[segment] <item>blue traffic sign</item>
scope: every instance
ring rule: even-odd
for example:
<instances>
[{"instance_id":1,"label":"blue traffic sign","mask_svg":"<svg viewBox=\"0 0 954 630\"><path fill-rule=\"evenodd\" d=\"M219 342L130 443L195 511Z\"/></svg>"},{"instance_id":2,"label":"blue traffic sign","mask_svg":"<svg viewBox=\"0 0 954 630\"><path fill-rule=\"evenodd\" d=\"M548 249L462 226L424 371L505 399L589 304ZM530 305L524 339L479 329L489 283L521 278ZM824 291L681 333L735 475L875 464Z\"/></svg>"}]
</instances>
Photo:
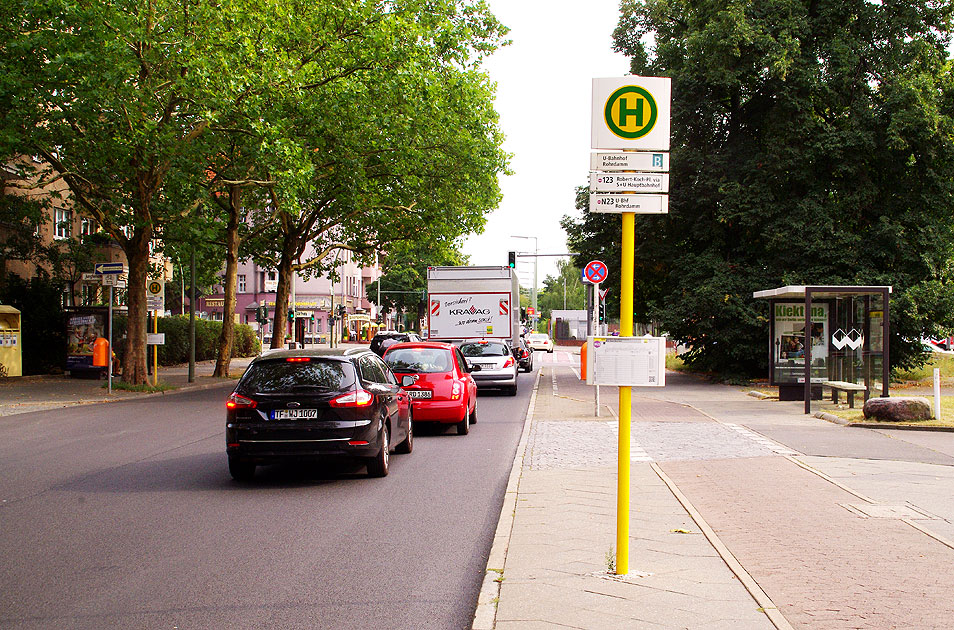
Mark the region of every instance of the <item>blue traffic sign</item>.
<instances>
[{"instance_id":1,"label":"blue traffic sign","mask_svg":"<svg viewBox=\"0 0 954 630\"><path fill-rule=\"evenodd\" d=\"M126 273L126 267L124 263L120 262L102 262L100 263L94 263L94 268L93 272L96 274L105 275L116 275Z\"/></svg>"},{"instance_id":2,"label":"blue traffic sign","mask_svg":"<svg viewBox=\"0 0 954 630\"><path fill-rule=\"evenodd\" d=\"M601 261L595 260L587 264L583 271L583 277L585 281L598 284L604 281L608 275L608 270L606 264Z\"/></svg>"}]
</instances>

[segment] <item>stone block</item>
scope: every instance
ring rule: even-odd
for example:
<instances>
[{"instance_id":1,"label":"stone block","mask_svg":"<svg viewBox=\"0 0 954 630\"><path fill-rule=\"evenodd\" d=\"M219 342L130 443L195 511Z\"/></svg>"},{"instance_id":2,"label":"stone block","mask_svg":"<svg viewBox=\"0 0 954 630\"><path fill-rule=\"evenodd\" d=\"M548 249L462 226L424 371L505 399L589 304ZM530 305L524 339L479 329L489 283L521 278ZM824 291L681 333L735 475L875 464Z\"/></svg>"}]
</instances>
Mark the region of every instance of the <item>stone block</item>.
<instances>
[{"instance_id":1,"label":"stone block","mask_svg":"<svg viewBox=\"0 0 954 630\"><path fill-rule=\"evenodd\" d=\"M865 402L863 412L865 419L871 419L879 421L900 422L921 421L931 419L933 414L930 401L923 397L893 397L891 398L872 398Z\"/></svg>"}]
</instances>

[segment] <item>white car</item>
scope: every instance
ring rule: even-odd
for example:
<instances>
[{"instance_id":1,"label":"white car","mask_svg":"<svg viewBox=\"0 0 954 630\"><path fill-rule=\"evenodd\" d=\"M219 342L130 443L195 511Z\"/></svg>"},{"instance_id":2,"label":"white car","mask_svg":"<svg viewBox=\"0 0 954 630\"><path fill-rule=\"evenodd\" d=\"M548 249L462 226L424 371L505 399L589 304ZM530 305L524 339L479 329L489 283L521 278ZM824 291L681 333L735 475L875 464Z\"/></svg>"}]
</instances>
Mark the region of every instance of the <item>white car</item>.
<instances>
[{"instance_id":1,"label":"white car","mask_svg":"<svg viewBox=\"0 0 954 630\"><path fill-rule=\"evenodd\" d=\"M554 347L553 342L547 333L532 333L527 337L527 342L531 350L542 350L552 354Z\"/></svg>"}]
</instances>

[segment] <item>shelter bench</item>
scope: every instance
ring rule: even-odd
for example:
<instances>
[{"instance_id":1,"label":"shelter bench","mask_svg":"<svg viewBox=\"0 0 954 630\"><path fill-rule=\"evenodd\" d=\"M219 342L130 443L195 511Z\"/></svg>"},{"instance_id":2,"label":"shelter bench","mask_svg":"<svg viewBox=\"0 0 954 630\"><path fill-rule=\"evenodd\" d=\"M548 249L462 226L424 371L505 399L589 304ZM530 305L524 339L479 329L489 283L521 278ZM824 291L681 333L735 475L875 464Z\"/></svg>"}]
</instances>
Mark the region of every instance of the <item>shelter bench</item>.
<instances>
[{"instance_id":1,"label":"shelter bench","mask_svg":"<svg viewBox=\"0 0 954 630\"><path fill-rule=\"evenodd\" d=\"M867 400L867 387L861 384L839 381L823 381L821 386L831 389L832 393L832 401L837 404L838 402L838 391L844 391L847 395L849 408L854 408L854 396L855 392L864 392Z\"/></svg>"}]
</instances>

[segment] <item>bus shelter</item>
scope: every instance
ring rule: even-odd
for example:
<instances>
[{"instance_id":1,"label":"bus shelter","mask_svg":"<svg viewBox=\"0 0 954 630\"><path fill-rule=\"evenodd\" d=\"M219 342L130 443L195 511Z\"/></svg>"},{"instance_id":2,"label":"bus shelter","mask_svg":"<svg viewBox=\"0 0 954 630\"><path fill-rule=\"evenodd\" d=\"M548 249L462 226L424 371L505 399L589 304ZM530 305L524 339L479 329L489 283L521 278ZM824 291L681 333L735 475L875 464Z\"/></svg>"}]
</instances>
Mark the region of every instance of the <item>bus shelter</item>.
<instances>
[{"instance_id":1,"label":"bus shelter","mask_svg":"<svg viewBox=\"0 0 954 630\"><path fill-rule=\"evenodd\" d=\"M752 297L770 300L769 364L770 368L770 384L778 386L780 400L805 400L805 413L811 413L811 399L819 399L827 388L835 401L841 393L847 395L852 404L856 393L866 400L872 395L889 396L889 298L892 286L805 286L799 285L754 292Z\"/></svg>"}]
</instances>

